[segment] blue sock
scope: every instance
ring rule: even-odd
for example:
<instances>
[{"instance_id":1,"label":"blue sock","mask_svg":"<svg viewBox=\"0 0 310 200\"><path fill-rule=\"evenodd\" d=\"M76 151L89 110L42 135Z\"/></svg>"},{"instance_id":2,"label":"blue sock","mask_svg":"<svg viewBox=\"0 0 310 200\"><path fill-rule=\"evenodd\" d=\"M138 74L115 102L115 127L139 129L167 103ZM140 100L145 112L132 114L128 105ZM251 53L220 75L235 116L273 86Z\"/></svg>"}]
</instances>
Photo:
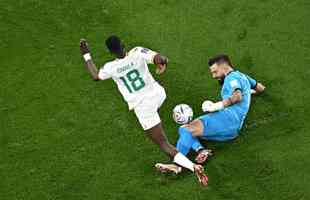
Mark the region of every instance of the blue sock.
<instances>
[{"instance_id":1,"label":"blue sock","mask_svg":"<svg viewBox=\"0 0 310 200\"><path fill-rule=\"evenodd\" d=\"M182 153L183 155L187 155L191 148L193 148L193 150L197 151L202 148L204 147L202 146L197 138L192 136L191 132L186 128L182 127L180 127L179 130L179 134L180 136L178 140L177 145L176 147L178 151Z\"/></svg>"}]
</instances>

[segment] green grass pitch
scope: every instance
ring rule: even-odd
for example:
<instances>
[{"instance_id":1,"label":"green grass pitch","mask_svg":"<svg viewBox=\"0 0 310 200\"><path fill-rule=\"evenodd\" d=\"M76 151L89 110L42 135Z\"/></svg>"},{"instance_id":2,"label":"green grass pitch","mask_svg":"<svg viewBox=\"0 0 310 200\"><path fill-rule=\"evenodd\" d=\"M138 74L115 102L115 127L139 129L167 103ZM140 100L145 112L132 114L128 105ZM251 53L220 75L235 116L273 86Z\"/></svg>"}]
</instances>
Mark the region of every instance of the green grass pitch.
<instances>
[{"instance_id":1,"label":"green grass pitch","mask_svg":"<svg viewBox=\"0 0 310 200\"><path fill-rule=\"evenodd\" d=\"M1 0L0 5L0 182L0 200L48 200L141 199L154 200L162 199L255 200L303 200L310 199L310 127L309 123L310 81L310 3L306 0L215 0L155 0L151 1L135 0L83 0L45 0ZM167 157L145 137L133 113L129 113L113 81L92 82L84 67L79 50L79 39L83 37L88 40L94 59L98 66L111 58L104 45L105 38L111 34L118 34L125 42L128 49L138 45L154 49L169 57L170 61L167 72L162 76L154 76L165 87L168 97L160 112L170 141L174 143L177 138L177 126L171 118L171 110L177 103L186 103L192 106L197 117L201 113L200 106L204 98L219 99L219 86L210 76L207 65L208 57L223 52L229 54L238 69L255 77L267 86L266 93L254 99L245 125L239 138L232 142L220 143L213 142L208 145L216 150L216 156L204 166L209 176L209 188L201 188L192 174L188 172L176 177L160 175L152 166L157 162L167 161Z\"/></svg>"}]
</instances>

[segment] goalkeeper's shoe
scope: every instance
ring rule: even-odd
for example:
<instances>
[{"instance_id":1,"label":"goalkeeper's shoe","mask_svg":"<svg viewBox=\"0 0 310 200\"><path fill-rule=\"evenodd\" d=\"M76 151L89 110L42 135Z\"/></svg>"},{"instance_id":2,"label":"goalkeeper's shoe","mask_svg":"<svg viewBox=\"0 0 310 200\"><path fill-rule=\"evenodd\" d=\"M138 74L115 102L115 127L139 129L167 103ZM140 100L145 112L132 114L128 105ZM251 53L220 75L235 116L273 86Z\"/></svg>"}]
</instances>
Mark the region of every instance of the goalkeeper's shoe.
<instances>
[{"instance_id":1,"label":"goalkeeper's shoe","mask_svg":"<svg viewBox=\"0 0 310 200\"><path fill-rule=\"evenodd\" d=\"M195 159L196 163L201 164L202 164L206 161L207 161L208 158L213 155L213 154L212 150L206 149L202 149L204 150L200 150L196 158Z\"/></svg>"},{"instance_id":2,"label":"goalkeeper's shoe","mask_svg":"<svg viewBox=\"0 0 310 200\"><path fill-rule=\"evenodd\" d=\"M159 171L163 173L169 173L178 174L182 171L182 167L179 166L174 164L169 164L157 163L156 165L155 163L155 168Z\"/></svg>"}]
</instances>

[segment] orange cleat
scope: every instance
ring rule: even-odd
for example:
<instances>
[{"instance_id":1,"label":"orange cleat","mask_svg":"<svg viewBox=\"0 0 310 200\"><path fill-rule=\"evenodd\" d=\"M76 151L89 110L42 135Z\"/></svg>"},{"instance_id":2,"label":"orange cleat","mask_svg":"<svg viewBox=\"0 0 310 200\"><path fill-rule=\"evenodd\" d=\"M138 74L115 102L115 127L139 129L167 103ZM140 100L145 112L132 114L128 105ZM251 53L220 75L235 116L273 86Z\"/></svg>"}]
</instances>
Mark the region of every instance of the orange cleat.
<instances>
[{"instance_id":1,"label":"orange cleat","mask_svg":"<svg viewBox=\"0 0 310 200\"><path fill-rule=\"evenodd\" d=\"M212 150L204 149L200 151L199 152L196 158L195 159L196 163L201 164L202 164L208 160L206 159L210 158L208 157L213 155L213 154Z\"/></svg>"},{"instance_id":2,"label":"orange cleat","mask_svg":"<svg viewBox=\"0 0 310 200\"><path fill-rule=\"evenodd\" d=\"M197 165L194 165L194 172L200 183L202 185L206 187L208 184L208 176L205 174L203 166L199 165L195 164Z\"/></svg>"}]
</instances>

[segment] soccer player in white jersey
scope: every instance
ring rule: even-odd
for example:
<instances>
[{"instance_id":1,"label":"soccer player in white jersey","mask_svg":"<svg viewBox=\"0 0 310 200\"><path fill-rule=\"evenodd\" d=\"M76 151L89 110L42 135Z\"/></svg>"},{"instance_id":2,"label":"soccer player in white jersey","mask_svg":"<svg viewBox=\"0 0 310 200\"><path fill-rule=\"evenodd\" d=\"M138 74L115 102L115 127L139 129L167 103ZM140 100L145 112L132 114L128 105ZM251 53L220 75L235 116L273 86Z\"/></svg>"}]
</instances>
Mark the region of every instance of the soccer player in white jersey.
<instances>
[{"instance_id":1,"label":"soccer player in white jersey","mask_svg":"<svg viewBox=\"0 0 310 200\"><path fill-rule=\"evenodd\" d=\"M208 177L205 174L202 166L193 163L182 154L178 152L174 146L170 144L163 129L158 110L163 103L166 97L165 89L155 81L148 68L148 64L155 64L157 67L156 71L159 75L165 71L168 59L158 53L146 48L140 47L135 47L127 53L122 42L117 36L109 36L106 41L106 45L110 52L115 56L115 60L108 62L102 67L98 71L97 68L92 60L89 48L85 39L81 39L80 44L80 49L86 65L87 69L94 80L104 80L112 78L116 84L125 101L128 103L129 109L134 111L139 121L147 136L164 151L167 155L171 157L175 163L190 170L195 173L200 183L206 186L208 181ZM181 171L181 167L176 165L174 172L177 173Z\"/></svg>"}]
</instances>

